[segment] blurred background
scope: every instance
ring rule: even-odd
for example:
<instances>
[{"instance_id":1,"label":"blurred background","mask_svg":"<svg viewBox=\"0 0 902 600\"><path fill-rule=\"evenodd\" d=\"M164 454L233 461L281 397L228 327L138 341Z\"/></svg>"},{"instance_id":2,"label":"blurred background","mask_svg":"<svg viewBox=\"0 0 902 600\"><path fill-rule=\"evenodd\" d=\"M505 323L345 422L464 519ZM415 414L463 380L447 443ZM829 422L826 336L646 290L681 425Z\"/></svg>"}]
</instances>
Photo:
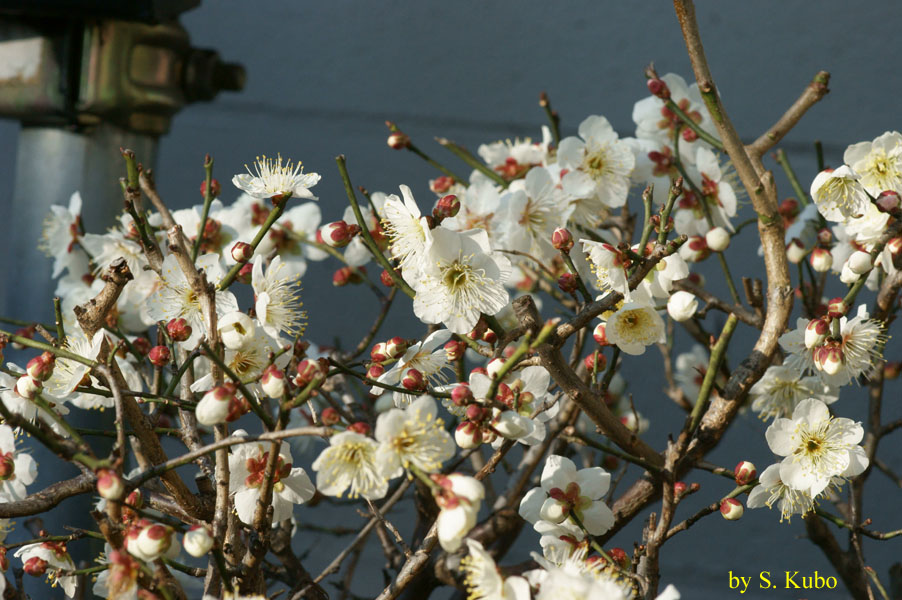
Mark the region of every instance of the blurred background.
<instances>
[{"instance_id":1,"label":"blurred background","mask_svg":"<svg viewBox=\"0 0 902 600\"><path fill-rule=\"evenodd\" d=\"M544 89L561 118L563 136L573 135L580 121L590 114L604 114L623 137L633 135L632 105L647 94L642 68L653 60L659 72L693 77L670 3L495 1L419 2L386 0L376 3L335 0L327 2L208 0L178 17L195 47L216 49L223 61L242 64L246 72L245 88L179 109L156 148L157 184L163 198L176 209L199 203L204 154L212 154L226 205L238 196L230 178L261 154L291 157L324 177L316 189L325 222L341 218L346 202L334 157L345 153L353 184L391 193L407 183L426 210L433 200L427 181L437 173L412 154L392 151L386 145L385 119L395 121L421 148L462 172L468 171L432 140L444 136L475 151L480 143L525 136L537 139L546 120L537 98ZM698 18L712 71L733 122L747 141L755 138L785 110L819 69L831 71L831 91L781 143L806 188L816 172L813 140L822 140L827 164L840 164L845 146L899 128L898 105L902 87L895 47L902 6L892 1L850 4L836 0L814 4L765 1L750 3L698 2ZM48 318L52 309L21 292L49 286L50 260L32 258L41 211L49 204L66 204L73 190L47 183L67 177L116 192L116 179L91 180L109 166L119 173L118 147L128 134L100 136L81 150L69 140L61 156L45 159L29 130L27 116L0 122L0 223L6 225L2 315L29 319ZM828 561L804 536L803 523L781 524L775 512L756 509L734 524L712 516L666 545L663 555L663 582L674 582L687 598L718 599L727 594L727 573L755 575L764 570L833 573ZM337 338L354 340L377 313L376 303L355 287L332 288L331 277L337 262L310 263L304 282L309 340L327 345ZM657 448L682 422L679 412L662 392L657 352L626 361L623 370L638 408L652 421L647 438ZM730 467L742 459L753 460L761 470L772 461L762 434L766 427L749 413L734 424L733 440L714 451L711 461ZM898 490L879 472L869 479L864 512L879 530L899 529ZM362 597L373 597L383 585L378 546L370 545L351 590ZM734 275L764 275L754 257L758 243L750 227L730 248ZM316 548L304 564L317 573L347 541L322 538L299 536L299 549ZM406 298L394 305L383 335L420 336L424 327L414 319ZM865 555L885 581L888 566L902 554L898 539L877 544L865 539ZM687 515L726 492L722 480L699 474L702 490L680 509ZM840 403L842 416L864 418L864 390L845 388ZM106 207L91 213L92 196L83 188L87 230L99 231L113 219ZM526 529L506 562L518 562L538 548L538 536ZM754 340L753 332L742 326L731 347L730 364L737 364ZM151 164L154 134L133 138L140 160ZM887 420L899 417L899 387L888 387ZM613 544L631 549L641 523L620 532ZM882 447L886 462L900 466L900 449L890 438ZM798 598L793 591L752 591L745 598ZM723 291L715 264L702 266L713 289ZM219 78L220 87L240 87L237 71ZM793 195L786 179L777 173L781 198ZM66 161L80 164L78 174L57 172ZM843 598L844 592L816 591L812 598ZM688 337L678 331L677 352L689 349ZM348 524L348 508L336 513L334 524ZM708 330L718 330L723 321L712 315ZM309 469L314 453L295 460ZM898 339L886 351L898 355Z\"/></svg>"}]
</instances>

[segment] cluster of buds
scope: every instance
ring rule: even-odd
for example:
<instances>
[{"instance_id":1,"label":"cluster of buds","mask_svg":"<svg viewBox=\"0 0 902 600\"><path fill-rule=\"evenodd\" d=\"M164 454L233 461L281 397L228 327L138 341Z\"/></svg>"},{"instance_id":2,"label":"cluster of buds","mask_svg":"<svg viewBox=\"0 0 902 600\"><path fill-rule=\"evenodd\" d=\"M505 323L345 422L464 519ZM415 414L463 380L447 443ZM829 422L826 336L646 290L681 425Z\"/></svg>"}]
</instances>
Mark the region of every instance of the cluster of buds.
<instances>
[{"instance_id":1,"label":"cluster of buds","mask_svg":"<svg viewBox=\"0 0 902 600\"><path fill-rule=\"evenodd\" d=\"M170 553L177 556L179 548L178 544L174 542L174 530L169 526L143 519L133 524L126 534L125 541L125 548L129 554L145 562L151 562L164 555L168 557Z\"/></svg>"},{"instance_id":2,"label":"cluster of buds","mask_svg":"<svg viewBox=\"0 0 902 600\"><path fill-rule=\"evenodd\" d=\"M828 303L827 312L825 316L813 319L806 326L804 337L804 343L806 348L813 351L812 356L816 368L830 375L836 374L842 366L844 361L844 354L842 340L833 329L838 324L836 320L843 316L847 309L842 298L835 298Z\"/></svg>"},{"instance_id":3,"label":"cluster of buds","mask_svg":"<svg viewBox=\"0 0 902 600\"><path fill-rule=\"evenodd\" d=\"M399 359L406 353L410 345L410 341L404 339L399 336L395 336L387 341L375 344L371 350L370 355L373 362L381 364Z\"/></svg>"},{"instance_id":4,"label":"cluster of buds","mask_svg":"<svg viewBox=\"0 0 902 600\"><path fill-rule=\"evenodd\" d=\"M459 384L452 390L451 401L457 406L465 409L464 418L456 428L454 438L459 447L466 449L476 447L483 443L493 443L499 436L509 439L520 439L531 434L535 426L531 420L521 414L521 410L531 412L536 399L533 394L522 389L522 380L509 383L499 383L494 399L496 406L492 407L475 398L469 386L464 383Z\"/></svg>"},{"instance_id":5,"label":"cluster of buds","mask_svg":"<svg viewBox=\"0 0 902 600\"><path fill-rule=\"evenodd\" d=\"M480 317L472 331L467 334L468 338L475 341L483 341L490 344L494 344L497 340L497 334L489 328L484 318Z\"/></svg>"}]
</instances>

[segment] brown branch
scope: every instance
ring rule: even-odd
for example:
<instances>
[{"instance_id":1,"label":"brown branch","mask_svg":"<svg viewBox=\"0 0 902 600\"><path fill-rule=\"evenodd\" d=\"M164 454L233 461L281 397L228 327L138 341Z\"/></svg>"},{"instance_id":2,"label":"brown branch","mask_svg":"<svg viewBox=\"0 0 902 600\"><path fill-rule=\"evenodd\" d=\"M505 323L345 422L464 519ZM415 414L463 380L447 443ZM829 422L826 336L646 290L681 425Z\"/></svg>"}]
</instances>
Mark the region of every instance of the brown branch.
<instances>
[{"instance_id":1,"label":"brown branch","mask_svg":"<svg viewBox=\"0 0 902 600\"><path fill-rule=\"evenodd\" d=\"M73 478L55 483L38 492L33 493L21 500L10 502L0 502L0 518L12 518L33 515L50 510L67 498L81 494L93 492L95 488L95 477L87 472Z\"/></svg>"},{"instance_id":2,"label":"brown branch","mask_svg":"<svg viewBox=\"0 0 902 600\"><path fill-rule=\"evenodd\" d=\"M693 284L687 279L673 281L673 289L683 291L693 294L703 301L709 306L728 314L734 314L742 322L759 329L762 327L764 319L753 312L739 305L731 304L724 301L713 294Z\"/></svg>"},{"instance_id":3,"label":"brown branch","mask_svg":"<svg viewBox=\"0 0 902 600\"><path fill-rule=\"evenodd\" d=\"M819 71L798 98L771 128L746 148L751 155L761 157L772 148L793 128L809 109L829 92L828 86L830 79L830 74L825 71Z\"/></svg>"}]
</instances>

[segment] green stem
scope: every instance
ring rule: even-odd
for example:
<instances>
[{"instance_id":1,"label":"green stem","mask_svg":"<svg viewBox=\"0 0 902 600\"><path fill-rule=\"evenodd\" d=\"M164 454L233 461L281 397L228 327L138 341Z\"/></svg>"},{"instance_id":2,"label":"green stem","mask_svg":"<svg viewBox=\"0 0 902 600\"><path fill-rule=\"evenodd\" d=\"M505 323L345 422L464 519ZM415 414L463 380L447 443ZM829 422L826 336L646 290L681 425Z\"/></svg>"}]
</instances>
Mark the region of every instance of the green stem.
<instances>
[{"instance_id":1,"label":"green stem","mask_svg":"<svg viewBox=\"0 0 902 600\"><path fill-rule=\"evenodd\" d=\"M54 306L55 322L57 337L57 341L60 346L66 345L66 337L64 327L64 323L62 315L61 300L59 297L54 297L53 302Z\"/></svg>"},{"instance_id":2,"label":"green stem","mask_svg":"<svg viewBox=\"0 0 902 600\"><path fill-rule=\"evenodd\" d=\"M209 212L213 199L212 179L213 159L208 154L204 163L205 177L205 185L204 202L198 232L194 244L192 248L191 257L192 262L196 261L202 241Z\"/></svg>"},{"instance_id":3,"label":"green stem","mask_svg":"<svg viewBox=\"0 0 902 600\"><path fill-rule=\"evenodd\" d=\"M69 359L92 367L97 366L97 362L83 357L62 348L58 348L52 345L0 330L0 335L6 335L10 341L28 347L50 352L58 357Z\"/></svg>"},{"instance_id":4,"label":"green stem","mask_svg":"<svg viewBox=\"0 0 902 600\"><path fill-rule=\"evenodd\" d=\"M823 146L821 140L815 140L814 145L815 145L816 159L819 172L824 170L825 166L824 157Z\"/></svg>"},{"instance_id":5,"label":"green stem","mask_svg":"<svg viewBox=\"0 0 902 600\"><path fill-rule=\"evenodd\" d=\"M568 251L560 250L560 254L564 261L570 273L574 275L576 279L577 285L581 295L586 303L591 303L593 300L591 293L589 292L577 270Z\"/></svg>"},{"instance_id":6,"label":"green stem","mask_svg":"<svg viewBox=\"0 0 902 600\"><path fill-rule=\"evenodd\" d=\"M270 212L265 221L251 242L252 254L256 249L270 229L282 214L289 199L286 197L279 201ZM236 263L227 273L218 285L218 290L225 290L231 285L235 278L246 263Z\"/></svg>"},{"instance_id":7,"label":"green stem","mask_svg":"<svg viewBox=\"0 0 902 600\"><path fill-rule=\"evenodd\" d=\"M479 171L504 188L508 188L509 182L498 173L483 162L472 155L469 151L464 148L445 138L438 137L436 141L454 154L469 166Z\"/></svg>"},{"instance_id":8,"label":"green stem","mask_svg":"<svg viewBox=\"0 0 902 600\"><path fill-rule=\"evenodd\" d=\"M414 291L395 270L379 249L367 227L361 227L360 234L363 238L365 244L370 251L377 263L387 271L398 288L411 298L416 295ZM344 155L340 155L335 158L343 182L347 196L358 223L366 223L364 219L350 180Z\"/></svg>"},{"instance_id":9,"label":"green stem","mask_svg":"<svg viewBox=\"0 0 902 600\"><path fill-rule=\"evenodd\" d=\"M804 205L809 205L809 198L801 185L796 174L790 164L788 156L782 148L776 152L776 159L784 171L789 181L791 186L798 197L800 202Z\"/></svg>"},{"instance_id":10,"label":"green stem","mask_svg":"<svg viewBox=\"0 0 902 600\"><path fill-rule=\"evenodd\" d=\"M560 141L560 117L552 108L547 93L543 91L540 95L540 99L539 104L543 109L549 122L550 127L555 148L559 147Z\"/></svg>"},{"instance_id":11,"label":"green stem","mask_svg":"<svg viewBox=\"0 0 902 600\"><path fill-rule=\"evenodd\" d=\"M706 372L694 407L691 414L690 435L696 431L708 402L717 374L724 359L728 343L738 323L736 315L731 313L727 319L720 336L712 349Z\"/></svg>"},{"instance_id":12,"label":"green stem","mask_svg":"<svg viewBox=\"0 0 902 600\"><path fill-rule=\"evenodd\" d=\"M678 106L671 98L664 102L668 109L680 118L682 122L696 133L698 137L720 151L724 151L724 147L721 141L717 139L707 132Z\"/></svg>"},{"instance_id":13,"label":"green stem","mask_svg":"<svg viewBox=\"0 0 902 600\"><path fill-rule=\"evenodd\" d=\"M205 356L214 362L236 385L247 400L251 410L261 419L270 431L274 426L274 421L270 415L266 413L262 406L257 402L256 398L246 387L242 381L221 358L209 346L205 341L201 344L205 351Z\"/></svg>"}]
</instances>

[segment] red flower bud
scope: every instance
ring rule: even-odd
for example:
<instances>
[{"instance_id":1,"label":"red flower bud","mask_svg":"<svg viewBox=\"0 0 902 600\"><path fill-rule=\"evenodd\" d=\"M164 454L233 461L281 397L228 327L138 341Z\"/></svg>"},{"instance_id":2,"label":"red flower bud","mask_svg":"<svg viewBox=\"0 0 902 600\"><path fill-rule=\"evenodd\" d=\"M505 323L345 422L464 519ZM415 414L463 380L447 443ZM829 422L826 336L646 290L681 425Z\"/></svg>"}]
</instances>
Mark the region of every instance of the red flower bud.
<instances>
[{"instance_id":1,"label":"red flower bud","mask_svg":"<svg viewBox=\"0 0 902 600\"><path fill-rule=\"evenodd\" d=\"M399 131L394 131L387 137L387 145L391 148L397 150L403 149L409 147L411 141L409 136Z\"/></svg>"},{"instance_id":2,"label":"red flower bud","mask_svg":"<svg viewBox=\"0 0 902 600\"><path fill-rule=\"evenodd\" d=\"M167 332L173 342L183 342L189 339L192 333L192 328L184 318L177 318L169 321L166 326Z\"/></svg>"},{"instance_id":3,"label":"red flower bud","mask_svg":"<svg viewBox=\"0 0 902 600\"><path fill-rule=\"evenodd\" d=\"M212 198L216 198L220 196L221 190L221 184L214 177L211 181L211 194ZM200 189L200 193L202 198L206 199L206 182L205 180L201 182Z\"/></svg>"},{"instance_id":4,"label":"red flower bud","mask_svg":"<svg viewBox=\"0 0 902 600\"><path fill-rule=\"evenodd\" d=\"M132 341L132 345L136 352L142 356L146 356L151 352L152 346L150 342L147 338L143 337L139 337Z\"/></svg>"},{"instance_id":5,"label":"red flower bud","mask_svg":"<svg viewBox=\"0 0 902 600\"><path fill-rule=\"evenodd\" d=\"M252 278L253 264L247 263L240 269L236 277L237 281L244 284L249 284L252 282Z\"/></svg>"},{"instance_id":6,"label":"red flower bud","mask_svg":"<svg viewBox=\"0 0 902 600\"><path fill-rule=\"evenodd\" d=\"M900 205L902 205L902 199L897 191L887 190L880 193L877 198L876 201L877 208L882 212L891 214L900 210Z\"/></svg>"},{"instance_id":7,"label":"red flower bud","mask_svg":"<svg viewBox=\"0 0 902 600\"><path fill-rule=\"evenodd\" d=\"M758 474L754 464L748 461L740 461L734 469L735 479L737 485L745 485L756 479Z\"/></svg>"},{"instance_id":8,"label":"red flower bud","mask_svg":"<svg viewBox=\"0 0 902 600\"><path fill-rule=\"evenodd\" d=\"M320 234L324 243L329 246L336 248L341 248L348 245L352 238L351 231L347 223L343 220L326 224L320 230Z\"/></svg>"},{"instance_id":9,"label":"red flower bud","mask_svg":"<svg viewBox=\"0 0 902 600\"><path fill-rule=\"evenodd\" d=\"M356 422L350 425L349 425L347 429L361 435L367 435L371 429L369 424L362 422Z\"/></svg>"},{"instance_id":10,"label":"red flower bud","mask_svg":"<svg viewBox=\"0 0 902 600\"><path fill-rule=\"evenodd\" d=\"M238 263L247 263L253 256L254 250L250 244L239 241L234 244L231 249L231 257Z\"/></svg>"},{"instance_id":11,"label":"red flower bud","mask_svg":"<svg viewBox=\"0 0 902 600\"><path fill-rule=\"evenodd\" d=\"M341 422L341 417L339 413L335 408L331 407L326 407L322 412L320 416L322 423L327 426L333 426Z\"/></svg>"},{"instance_id":12,"label":"red flower bud","mask_svg":"<svg viewBox=\"0 0 902 600\"><path fill-rule=\"evenodd\" d=\"M564 273L559 277L558 282L558 287L566 293L572 293L578 288L578 284L577 279L575 275L571 273Z\"/></svg>"},{"instance_id":13,"label":"red flower bud","mask_svg":"<svg viewBox=\"0 0 902 600\"><path fill-rule=\"evenodd\" d=\"M476 401L468 384L464 383L460 383L452 389L451 396L452 402L457 406L463 406L471 404Z\"/></svg>"},{"instance_id":14,"label":"red flower bud","mask_svg":"<svg viewBox=\"0 0 902 600\"><path fill-rule=\"evenodd\" d=\"M149 361L156 367L165 367L171 360L171 350L166 346L159 345L153 347L148 355Z\"/></svg>"},{"instance_id":15,"label":"red flower bud","mask_svg":"<svg viewBox=\"0 0 902 600\"><path fill-rule=\"evenodd\" d=\"M461 204L456 195L448 194L439 199L433 211L433 216L438 222L445 218L452 218L456 216L460 210Z\"/></svg>"},{"instance_id":16,"label":"red flower bud","mask_svg":"<svg viewBox=\"0 0 902 600\"><path fill-rule=\"evenodd\" d=\"M385 367L380 363L372 363L367 372L367 377L371 379L377 379L385 373Z\"/></svg>"},{"instance_id":17,"label":"red flower bud","mask_svg":"<svg viewBox=\"0 0 902 600\"><path fill-rule=\"evenodd\" d=\"M317 377L324 379L327 375L329 366L326 358L320 359L306 359L298 363L297 368L297 375L294 380L295 385L303 389L312 382Z\"/></svg>"},{"instance_id":18,"label":"red flower bud","mask_svg":"<svg viewBox=\"0 0 902 600\"><path fill-rule=\"evenodd\" d=\"M23 567L26 574L36 577L43 576L46 572L48 565L47 561L36 556L30 558L24 563Z\"/></svg>"},{"instance_id":19,"label":"red flower bud","mask_svg":"<svg viewBox=\"0 0 902 600\"><path fill-rule=\"evenodd\" d=\"M560 227L554 230L551 240L553 247L558 250L569 253L569 251L574 247L574 240L571 233L568 229Z\"/></svg>"},{"instance_id":20,"label":"red flower bud","mask_svg":"<svg viewBox=\"0 0 902 600\"><path fill-rule=\"evenodd\" d=\"M380 275L380 279L381 283L387 287L394 287L394 281L392 278L390 273L385 269L383 269Z\"/></svg>"},{"instance_id":21,"label":"red flower bud","mask_svg":"<svg viewBox=\"0 0 902 600\"><path fill-rule=\"evenodd\" d=\"M450 188L454 185L455 181L452 177L444 175L429 181L429 186L431 191L437 194L446 194Z\"/></svg>"},{"instance_id":22,"label":"red flower bud","mask_svg":"<svg viewBox=\"0 0 902 600\"><path fill-rule=\"evenodd\" d=\"M401 381L401 385L406 389L412 391L421 391L426 389L426 380L422 373L416 369L408 369Z\"/></svg>"},{"instance_id":23,"label":"red flower bud","mask_svg":"<svg viewBox=\"0 0 902 600\"><path fill-rule=\"evenodd\" d=\"M671 97L669 88L665 82L658 78L651 78L647 80L647 86L650 93L655 96L663 100L667 100Z\"/></svg>"},{"instance_id":24,"label":"red flower bud","mask_svg":"<svg viewBox=\"0 0 902 600\"><path fill-rule=\"evenodd\" d=\"M461 341L451 340L444 345L447 360L451 362L455 361L463 357L466 350L466 344Z\"/></svg>"},{"instance_id":25,"label":"red flower bud","mask_svg":"<svg viewBox=\"0 0 902 600\"><path fill-rule=\"evenodd\" d=\"M584 364L588 372L592 373L594 368L595 372L603 372L606 366L606 357L600 352L597 351L585 357Z\"/></svg>"}]
</instances>

